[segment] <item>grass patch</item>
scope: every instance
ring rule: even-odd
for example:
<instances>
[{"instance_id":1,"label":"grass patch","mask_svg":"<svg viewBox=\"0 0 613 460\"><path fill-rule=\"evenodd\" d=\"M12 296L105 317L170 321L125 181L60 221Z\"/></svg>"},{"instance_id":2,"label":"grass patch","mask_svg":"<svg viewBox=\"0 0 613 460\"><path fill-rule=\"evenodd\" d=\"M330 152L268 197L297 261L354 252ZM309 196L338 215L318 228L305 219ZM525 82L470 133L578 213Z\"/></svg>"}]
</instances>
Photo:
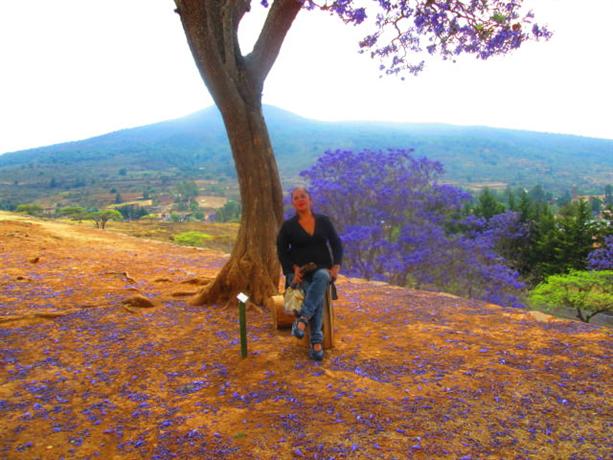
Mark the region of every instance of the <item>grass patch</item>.
<instances>
[{"instance_id":1,"label":"grass patch","mask_svg":"<svg viewBox=\"0 0 613 460\"><path fill-rule=\"evenodd\" d=\"M213 236L209 234L203 232L195 231L187 231L185 232L179 233L173 236L174 241L179 244L189 246L193 246L202 247L206 246L207 241L213 238Z\"/></svg>"},{"instance_id":2,"label":"grass patch","mask_svg":"<svg viewBox=\"0 0 613 460\"><path fill-rule=\"evenodd\" d=\"M176 239L178 235L192 232L201 233L211 236L207 239L202 239L200 244L194 245L196 246L221 251L225 253L230 253L233 247L238 231L239 224L229 223L180 222L182 223L168 222L161 222L157 220L140 218L142 219L132 221L112 222L108 230L137 237L175 243L179 243ZM191 243L184 243L193 246Z\"/></svg>"}]
</instances>

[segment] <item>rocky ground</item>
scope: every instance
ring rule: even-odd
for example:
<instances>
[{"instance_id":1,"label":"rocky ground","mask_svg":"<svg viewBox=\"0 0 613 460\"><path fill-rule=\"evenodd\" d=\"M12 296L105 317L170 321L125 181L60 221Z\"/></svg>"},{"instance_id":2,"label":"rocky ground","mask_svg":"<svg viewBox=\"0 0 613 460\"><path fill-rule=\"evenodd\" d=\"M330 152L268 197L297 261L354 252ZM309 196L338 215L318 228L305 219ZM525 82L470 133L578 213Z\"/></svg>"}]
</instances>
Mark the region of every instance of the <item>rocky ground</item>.
<instances>
[{"instance_id":1,"label":"rocky ground","mask_svg":"<svg viewBox=\"0 0 613 460\"><path fill-rule=\"evenodd\" d=\"M459 458L466 459L499 458L610 458L613 447L611 354L613 339L610 329L547 317L443 294L410 290L343 277L338 284L340 298L336 303L336 346L321 363L312 362L288 331L274 331L270 313L253 309L248 312L249 356L241 360L236 309L219 306L189 307L186 295L198 289L198 280L213 276L227 257L221 253L131 237L85 225L28 219L0 213L0 458L101 458L215 458L244 459L337 458Z\"/></svg>"}]
</instances>

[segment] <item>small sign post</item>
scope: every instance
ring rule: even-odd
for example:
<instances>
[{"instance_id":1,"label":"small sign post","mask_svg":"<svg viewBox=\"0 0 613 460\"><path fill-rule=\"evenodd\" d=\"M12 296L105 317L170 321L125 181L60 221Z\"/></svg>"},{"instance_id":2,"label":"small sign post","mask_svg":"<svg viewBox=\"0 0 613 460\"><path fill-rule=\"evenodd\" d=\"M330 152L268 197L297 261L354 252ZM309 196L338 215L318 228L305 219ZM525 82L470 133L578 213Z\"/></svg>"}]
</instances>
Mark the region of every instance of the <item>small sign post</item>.
<instances>
[{"instance_id":1,"label":"small sign post","mask_svg":"<svg viewBox=\"0 0 613 460\"><path fill-rule=\"evenodd\" d=\"M239 316L240 330L241 352L241 357L246 359L247 355L247 344L246 321L246 303L248 299L248 296L241 292L236 296L239 301Z\"/></svg>"}]
</instances>

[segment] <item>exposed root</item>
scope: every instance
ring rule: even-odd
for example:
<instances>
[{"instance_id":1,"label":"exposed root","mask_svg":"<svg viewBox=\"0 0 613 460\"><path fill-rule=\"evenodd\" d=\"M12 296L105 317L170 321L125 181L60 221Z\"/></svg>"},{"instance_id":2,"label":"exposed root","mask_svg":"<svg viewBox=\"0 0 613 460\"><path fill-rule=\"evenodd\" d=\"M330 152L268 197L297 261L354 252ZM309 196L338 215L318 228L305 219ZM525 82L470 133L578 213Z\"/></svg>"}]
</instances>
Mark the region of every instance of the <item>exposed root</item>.
<instances>
[{"instance_id":1,"label":"exposed root","mask_svg":"<svg viewBox=\"0 0 613 460\"><path fill-rule=\"evenodd\" d=\"M123 271L125 272L106 272L102 274L106 275L110 275L108 274L115 275L120 275L124 277L129 283L136 283L136 281L134 278L130 277L127 271Z\"/></svg>"},{"instance_id":2,"label":"exposed root","mask_svg":"<svg viewBox=\"0 0 613 460\"><path fill-rule=\"evenodd\" d=\"M131 307L140 308L152 308L157 306L153 301L144 296L140 295L136 295L132 297L127 299L122 302L122 305Z\"/></svg>"},{"instance_id":3,"label":"exposed root","mask_svg":"<svg viewBox=\"0 0 613 460\"><path fill-rule=\"evenodd\" d=\"M187 284L203 286L209 285L210 283L214 281L214 279L212 278L208 278L204 277L206 278L193 278L182 281L181 280L181 284Z\"/></svg>"},{"instance_id":4,"label":"exposed root","mask_svg":"<svg viewBox=\"0 0 613 460\"><path fill-rule=\"evenodd\" d=\"M197 294L197 291L178 291L176 292L171 293L172 298L173 297L188 297Z\"/></svg>"},{"instance_id":5,"label":"exposed root","mask_svg":"<svg viewBox=\"0 0 613 460\"><path fill-rule=\"evenodd\" d=\"M38 312L30 314L22 315L13 315L7 316L0 318L0 324L24 320L41 319L52 319L65 316L76 312L81 309L71 309L59 312Z\"/></svg>"},{"instance_id":6,"label":"exposed root","mask_svg":"<svg viewBox=\"0 0 613 460\"><path fill-rule=\"evenodd\" d=\"M64 316L78 311L75 309L67 311L63 312L41 312L35 313L32 315L33 317L51 319Z\"/></svg>"},{"instance_id":7,"label":"exposed root","mask_svg":"<svg viewBox=\"0 0 613 460\"><path fill-rule=\"evenodd\" d=\"M254 310L259 313L263 313L263 311L261 307L252 302L248 301L246 305L246 309L249 310Z\"/></svg>"},{"instance_id":8,"label":"exposed root","mask_svg":"<svg viewBox=\"0 0 613 460\"><path fill-rule=\"evenodd\" d=\"M134 309L122 304L122 308L126 310L131 313L136 314L138 313L138 311Z\"/></svg>"}]
</instances>

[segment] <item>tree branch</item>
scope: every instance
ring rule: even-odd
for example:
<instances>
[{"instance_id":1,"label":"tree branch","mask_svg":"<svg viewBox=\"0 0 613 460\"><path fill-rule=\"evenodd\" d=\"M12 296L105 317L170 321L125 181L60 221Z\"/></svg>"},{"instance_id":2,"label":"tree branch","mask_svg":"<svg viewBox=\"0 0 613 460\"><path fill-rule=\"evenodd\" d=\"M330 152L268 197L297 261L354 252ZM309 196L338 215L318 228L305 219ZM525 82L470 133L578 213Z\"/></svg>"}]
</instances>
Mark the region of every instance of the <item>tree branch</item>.
<instances>
[{"instance_id":1,"label":"tree branch","mask_svg":"<svg viewBox=\"0 0 613 460\"><path fill-rule=\"evenodd\" d=\"M262 86L265 79L276 59L280 51L283 41L295 18L302 7L302 2L298 0L276 0L271 7L257 41L252 51L246 58L247 65L253 78Z\"/></svg>"},{"instance_id":2,"label":"tree branch","mask_svg":"<svg viewBox=\"0 0 613 460\"><path fill-rule=\"evenodd\" d=\"M586 315L587 322L589 322L590 321L592 317L596 316L598 314L609 311L611 309L609 308L603 308L605 309L598 310L592 313L593 314Z\"/></svg>"}]
</instances>

